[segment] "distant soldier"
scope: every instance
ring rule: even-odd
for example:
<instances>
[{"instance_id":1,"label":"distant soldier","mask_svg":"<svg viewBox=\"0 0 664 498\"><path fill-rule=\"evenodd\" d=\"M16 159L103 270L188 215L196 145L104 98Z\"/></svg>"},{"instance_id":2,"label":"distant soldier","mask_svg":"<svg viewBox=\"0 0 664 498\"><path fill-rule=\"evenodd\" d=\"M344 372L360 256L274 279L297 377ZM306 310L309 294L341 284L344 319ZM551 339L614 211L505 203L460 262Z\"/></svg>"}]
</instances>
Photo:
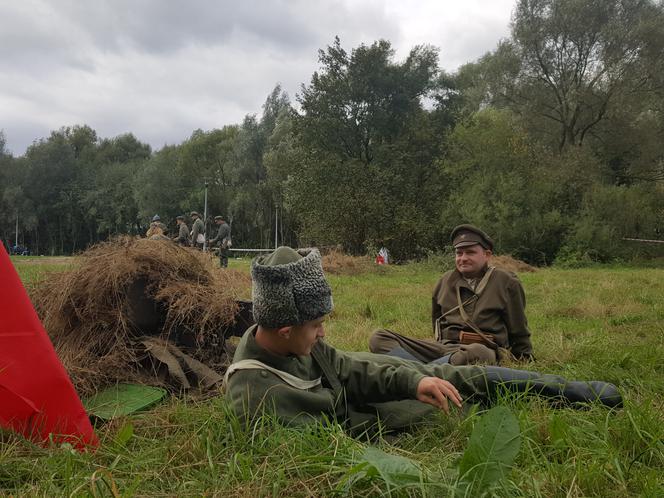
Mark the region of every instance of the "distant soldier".
<instances>
[{"instance_id":1,"label":"distant soldier","mask_svg":"<svg viewBox=\"0 0 664 498\"><path fill-rule=\"evenodd\" d=\"M190 235L190 240L192 247L202 249L204 244L205 238L205 229L204 224L200 217L199 212L193 211L189 214L193 221L192 228Z\"/></svg>"},{"instance_id":2,"label":"distant soldier","mask_svg":"<svg viewBox=\"0 0 664 498\"><path fill-rule=\"evenodd\" d=\"M152 219L150 226L147 233L146 232L146 237L150 238L153 235L164 235L168 233L168 229L165 224L162 223L158 214L155 214Z\"/></svg>"},{"instance_id":3,"label":"distant soldier","mask_svg":"<svg viewBox=\"0 0 664 498\"><path fill-rule=\"evenodd\" d=\"M230 227L226 222L222 216L214 216L215 223L218 227L218 231L216 237L209 240L210 247L217 245L219 248L220 266L224 268L228 267L228 259L229 249L231 245L230 231Z\"/></svg>"},{"instance_id":4,"label":"distant soldier","mask_svg":"<svg viewBox=\"0 0 664 498\"><path fill-rule=\"evenodd\" d=\"M178 234L175 238L171 239L182 246L189 246L189 229L185 222L184 216L180 215L176 217L176 222L179 228Z\"/></svg>"}]
</instances>

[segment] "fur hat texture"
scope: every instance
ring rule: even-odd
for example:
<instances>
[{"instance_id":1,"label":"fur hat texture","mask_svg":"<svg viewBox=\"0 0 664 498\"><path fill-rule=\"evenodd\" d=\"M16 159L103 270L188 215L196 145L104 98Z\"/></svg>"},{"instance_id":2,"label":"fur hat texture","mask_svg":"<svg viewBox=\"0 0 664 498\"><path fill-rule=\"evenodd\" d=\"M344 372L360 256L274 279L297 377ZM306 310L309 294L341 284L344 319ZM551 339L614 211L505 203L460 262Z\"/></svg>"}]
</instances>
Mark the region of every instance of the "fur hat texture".
<instances>
[{"instance_id":1,"label":"fur hat texture","mask_svg":"<svg viewBox=\"0 0 664 498\"><path fill-rule=\"evenodd\" d=\"M321 256L317 248L297 251L289 247L280 247L267 256L259 256L253 260L251 269L252 283L253 312L256 323L267 328L278 328L286 326L299 325L305 322L317 319L331 312L333 308L331 289L324 275L321 262Z\"/></svg>"}]
</instances>

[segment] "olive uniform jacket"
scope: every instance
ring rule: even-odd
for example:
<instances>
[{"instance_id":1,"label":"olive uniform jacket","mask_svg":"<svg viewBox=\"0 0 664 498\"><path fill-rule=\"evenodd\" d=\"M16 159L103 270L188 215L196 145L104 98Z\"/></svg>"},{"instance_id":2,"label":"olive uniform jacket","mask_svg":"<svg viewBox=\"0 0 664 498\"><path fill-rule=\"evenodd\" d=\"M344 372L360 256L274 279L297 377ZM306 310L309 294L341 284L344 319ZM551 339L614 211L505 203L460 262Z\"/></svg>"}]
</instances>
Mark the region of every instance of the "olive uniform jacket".
<instances>
[{"instance_id":1,"label":"olive uniform jacket","mask_svg":"<svg viewBox=\"0 0 664 498\"><path fill-rule=\"evenodd\" d=\"M191 246L203 245L197 241L199 234L204 234L205 228L203 222L199 217L193 223L192 227L191 238Z\"/></svg>"},{"instance_id":2,"label":"olive uniform jacket","mask_svg":"<svg viewBox=\"0 0 664 498\"><path fill-rule=\"evenodd\" d=\"M185 246L189 246L189 231L188 227L185 222L178 225L179 227L178 236L174 240L181 245Z\"/></svg>"},{"instance_id":3,"label":"olive uniform jacket","mask_svg":"<svg viewBox=\"0 0 664 498\"><path fill-rule=\"evenodd\" d=\"M444 274L434 288L432 300L432 323L436 339L445 343L459 343L461 331L473 331L466 323L459 308L459 296L466 315L482 332L492 337L498 346L509 349L516 358L528 357L532 355L531 335L525 313L525 295L522 285L514 273L495 268L490 268L490 275L483 285L481 281L476 287L477 293L456 269Z\"/></svg>"},{"instance_id":4,"label":"olive uniform jacket","mask_svg":"<svg viewBox=\"0 0 664 498\"><path fill-rule=\"evenodd\" d=\"M255 341L256 324L245 333L236 350L233 363L228 369L225 383L228 397L236 414L244 419L260 415L264 412L275 414L282 423L299 426L322 420L334 420L340 422L352 433L370 432L380 418L385 429L404 429L430 419L436 409L415 399L418 384L423 377L432 374L451 381L465 397L486 396L486 377L480 367L453 367L449 365L424 365L388 356L369 353L348 353L340 351L319 340L309 356L277 356L263 349ZM235 368L248 360L250 365L245 370ZM256 360L268 368L257 368L250 363Z\"/></svg>"},{"instance_id":5,"label":"olive uniform jacket","mask_svg":"<svg viewBox=\"0 0 664 498\"><path fill-rule=\"evenodd\" d=\"M210 246L217 245L222 248L222 244L230 235L230 227L225 221L219 225L216 237L209 241Z\"/></svg>"}]
</instances>

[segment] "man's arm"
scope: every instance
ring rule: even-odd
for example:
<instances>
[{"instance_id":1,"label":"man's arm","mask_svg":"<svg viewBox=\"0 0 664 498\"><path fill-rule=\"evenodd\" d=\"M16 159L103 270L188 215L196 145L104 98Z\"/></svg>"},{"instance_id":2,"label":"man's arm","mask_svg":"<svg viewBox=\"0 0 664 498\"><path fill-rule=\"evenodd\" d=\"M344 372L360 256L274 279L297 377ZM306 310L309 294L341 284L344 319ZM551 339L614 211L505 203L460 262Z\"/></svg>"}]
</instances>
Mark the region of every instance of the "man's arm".
<instances>
[{"instance_id":1,"label":"man's arm","mask_svg":"<svg viewBox=\"0 0 664 498\"><path fill-rule=\"evenodd\" d=\"M198 235L200 232L200 225L202 225L198 223L199 219L197 219L194 223L192 227L192 244L196 244Z\"/></svg>"},{"instance_id":2,"label":"man's arm","mask_svg":"<svg viewBox=\"0 0 664 498\"><path fill-rule=\"evenodd\" d=\"M220 226L217 232L217 234L215 238L209 240L209 244L212 245L217 243L217 242L222 240L222 227Z\"/></svg>"},{"instance_id":3,"label":"man's arm","mask_svg":"<svg viewBox=\"0 0 664 498\"><path fill-rule=\"evenodd\" d=\"M530 339L531 333L528 327L527 318L525 312L526 303L525 294L523 287L518 279L514 278L508 285L507 290L508 295L507 304L505 312L505 320L508 332L508 336L511 353L518 359L531 359L533 351L532 345Z\"/></svg>"}]
</instances>

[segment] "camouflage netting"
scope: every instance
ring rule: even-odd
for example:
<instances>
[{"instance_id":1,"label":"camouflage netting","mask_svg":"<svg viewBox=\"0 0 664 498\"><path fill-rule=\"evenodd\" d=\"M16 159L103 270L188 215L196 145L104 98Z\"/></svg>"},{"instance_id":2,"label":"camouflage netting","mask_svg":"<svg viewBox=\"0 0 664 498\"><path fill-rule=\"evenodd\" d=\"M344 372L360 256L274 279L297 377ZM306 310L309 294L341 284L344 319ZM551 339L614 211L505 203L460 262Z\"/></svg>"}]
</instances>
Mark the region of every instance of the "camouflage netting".
<instances>
[{"instance_id":1,"label":"camouflage netting","mask_svg":"<svg viewBox=\"0 0 664 498\"><path fill-rule=\"evenodd\" d=\"M218 263L207 254L166 241L122 237L95 246L80 255L74 268L65 272L48 274L31 289L31 296L36 309L55 346L57 352L80 395L87 396L108 385L123 381L162 385L168 382L145 365L145 351L138 342L140 336L156 336L178 346L187 354L222 374L229 359L224 334L234 323L238 307L237 299L249 295L250 279L244 272L217 268Z\"/></svg>"}]
</instances>

